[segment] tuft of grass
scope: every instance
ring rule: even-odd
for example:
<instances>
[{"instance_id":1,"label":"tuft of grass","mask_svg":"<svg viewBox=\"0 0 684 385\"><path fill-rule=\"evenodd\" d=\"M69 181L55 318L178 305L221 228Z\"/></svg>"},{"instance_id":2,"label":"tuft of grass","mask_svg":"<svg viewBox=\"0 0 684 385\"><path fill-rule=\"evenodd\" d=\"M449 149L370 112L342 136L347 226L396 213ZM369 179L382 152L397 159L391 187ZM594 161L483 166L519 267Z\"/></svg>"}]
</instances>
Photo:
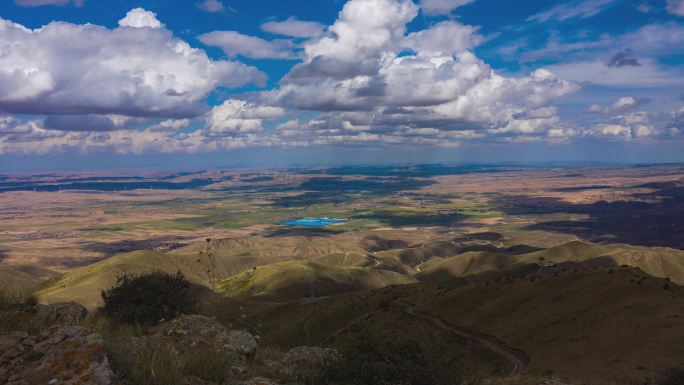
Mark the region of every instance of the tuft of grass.
<instances>
[{"instance_id":1,"label":"tuft of grass","mask_svg":"<svg viewBox=\"0 0 684 385\"><path fill-rule=\"evenodd\" d=\"M138 384L132 382L134 368L136 364L133 360L130 348L132 337L138 337L147 333L147 328L140 325L119 323L107 317L97 314L89 317L85 320L84 325L90 332L99 334L103 337L106 352L112 369L120 382L133 385Z\"/></svg>"},{"instance_id":2,"label":"tuft of grass","mask_svg":"<svg viewBox=\"0 0 684 385\"><path fill-rule=\"evenodd\" d=\"M13 293L4 290L0 290L0 311L11 310L17 307L17 305L21 304L22 300L22 294Z\"/></svg>"},{"instance_id":3,"label":"tuft of grass","mask_svg":"<svg viewBox=\"0 0 684 385\"><path fill-rule=\"evenodd\" d=\"M143 351L140 355L140 361L135 365L130 365L130 374L132 383L142 385L146 384L153 385L178 385L182 384L182 377L186 363L186 355L180 355L174 350L172 346L162 344Z\"/></svg>"},{"instance_id":4,"label":"tuft of grass","mask_svg":"<svg viewBox=\"0 0 684 385\"><path fill-rule=\"evenodd\" d=\"M276 372L274 368L264 363L267 361L280 361L286 352L282 349L272 345L259 346L255 359L255 364L249 368L249 376L252 377L280 378L280 374Z\"/></svg>"},{"instance_id":5,"label":"tuft of grass","mask_svg":"<svg viewBox=\"0 0 684 385\"><path fill-rule=\"evenodd\" d=\"M117 370L126 374L131 385L172 385L185 384L190 379L205 381L218 382L224 381L229 376L231 367L236 363L228 356L204 345L180 351L171 343L154 345L142 351L137 362L132 362L121 356L117 357Z\"/></svg>"},{"instance_id":6,"label":"tuft of grass","mask_svg":"<svg viewBox=\"0 0 684 385\"><path fill-rule=\"evenodd\" d=\"M213 382L220 383L228 377L230 370L236 363L230 356L204 345L182 349L178 349L173 343L168 342L146 345L137 353L131 351L131 337L139 337L149 334L149 329L143 326L123 324L101 316L95 316L88 320L88 326L91 331L99 333L103 336L107 353L112 369L120 382L130 385L178 385L183 384Z\"/></svg>"},{"instance_id":7,"label":"tuft of grass","mask_svg":"<svg viewBox=\"0 0 684 385\"><path fill-rule=\"evenodd\" d=\"M184 364L182 371L185 375L199 378L203 380L220 382L226 378L229 374L231 366L235 365L234 361L224 354L208 347L200 346L183 353L182 357Z\"/></svg>"}]
</instances>

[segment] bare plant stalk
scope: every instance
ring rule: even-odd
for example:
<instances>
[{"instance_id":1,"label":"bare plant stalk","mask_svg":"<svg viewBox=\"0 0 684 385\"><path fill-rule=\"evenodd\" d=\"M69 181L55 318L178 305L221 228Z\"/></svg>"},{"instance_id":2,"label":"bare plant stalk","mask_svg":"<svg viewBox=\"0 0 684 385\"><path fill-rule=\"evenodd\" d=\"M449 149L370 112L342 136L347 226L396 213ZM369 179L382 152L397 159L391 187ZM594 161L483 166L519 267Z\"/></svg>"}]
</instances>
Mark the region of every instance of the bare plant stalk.
<instances>
[{"instance_id":1,"label":"bare plant stalk","mask_svg":"<svg viewBox=\"0 0 684 385\"><path fill-rule=\"evenodd\" d=\"M215 289L217 280L216 279L216 259L215 252L211 246L211 238L206 238L206 246L204 251L200 250L199 253L199 259L196 261L201 264L206 268L205 272L207 275L212 290Z\"/></svg>"}]
</instances>

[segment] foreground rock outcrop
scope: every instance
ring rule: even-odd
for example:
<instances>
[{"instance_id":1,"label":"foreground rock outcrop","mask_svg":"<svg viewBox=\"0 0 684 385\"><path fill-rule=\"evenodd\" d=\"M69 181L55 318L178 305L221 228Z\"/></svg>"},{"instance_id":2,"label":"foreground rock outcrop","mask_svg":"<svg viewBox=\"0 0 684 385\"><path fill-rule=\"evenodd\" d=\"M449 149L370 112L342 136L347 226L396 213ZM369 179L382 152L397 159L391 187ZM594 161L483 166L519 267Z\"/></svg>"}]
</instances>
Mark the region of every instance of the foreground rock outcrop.
<instances>
[{"instance_id":1,"label":"foreground rock outcrop","mask_svg":"<svg viewBox=\"0 0 684 385\"><path fill-rule=\"evenodd\" d=\"M77 326L62 326L52 328L38 336L32 336L24 332L17 332L0 337L0 383L11 385L45 384L54 385L74 385L78 384L109 385L113 383L114 376L106 356L102 338L97 334L88 334L85 328Z\"/></svg>"},{"instance_id":2,"label":"foreground rock outcrop","mask_svg":"<svg viewBox=\"0 0 684 385\"><path fill-rule=\"evenodd\" d=\"M201 345L212 347L227 354L239 356L245 360L252 360L257 350L257 342L255 337L248 332L241 330L229 330L218 322L216 319L200 315L183 315L173 320L155 327L157 332L146 338L159 341L160 340L176 343L180 349L184 346L195 347Z\"/></svg>"},{"instance_id":3,"label":"foreground rock outcrop","mask_svg":"<svg viewBox=\"0 0 684 385\"><path fill-rule=\"evenodd\" d=\"M219 323L216 319L200 315L183 315L171 321L163 323L151 329L150 334L138 337L132 337L130 341L130 358L134 364L139 361L141 354L162 346L177 354L187 353L197 349L211 352L212 359L225 365L225 380L246 380L248 369L254 360L257 349L257 342L255 337L247 331L239 330L230 330ZM202 383L211 383L206 381Z\"/></svg>"},{"instance_id":4,"label":"foreground rock outcrop","mask_svg":"<svg viewBox=\"0 0 684 385\"><path fill-rule=\"evenodd\" d=\"M183 315L175 319L153 327L145 334L133 337L122 335L120 342L114 344L108 339L110 350L113 345L132 367L149 365L149 354L162 348L171 353L171 357L183 357L183 355L204 354L214 367L210 377L206 378L196 371L178 373L183 383L265 385L278 385L276 380L264 377L250 377L251 367L262 365L275 377L292 381L308 378L322 369L336 364L340 358L337 350L314 346L301 346L291 349L276 361L256 361L257 338L246 331L226 328L214 318L198 315ZM45 384L50 385L114 385L116 381L108 360L103 339L99 334L90 334L86 328L74 325L82 323L87 314L86 309L75 303L57 303L59 304L30 306L23 309L10 312L14 322L29 322L35 326L49 327L47 331L34 335L24 332L14 332L0 336L0 384L17 385Z\"/></svg>"}]
</instances>

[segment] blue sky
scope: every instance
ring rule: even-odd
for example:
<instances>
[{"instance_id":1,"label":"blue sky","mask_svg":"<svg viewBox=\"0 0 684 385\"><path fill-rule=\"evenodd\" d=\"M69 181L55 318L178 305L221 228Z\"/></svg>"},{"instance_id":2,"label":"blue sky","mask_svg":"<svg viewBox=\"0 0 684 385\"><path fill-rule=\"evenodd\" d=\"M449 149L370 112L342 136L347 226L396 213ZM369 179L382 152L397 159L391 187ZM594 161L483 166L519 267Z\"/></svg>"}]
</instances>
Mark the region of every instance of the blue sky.
<instances>
[{"instance_id":1,"label":"blue sky","mask_svg":"<svg viewBox=\"0 0 684 385\"><path fill-rule=\"evenodd\" d=\"M0 169L90 168L187 166L280 165L291 163L483 162L568 161L641 162L684 161L684 0L585 0L565 1L445 0L256 1L230 0L171 1L7 0L0 7Z\"/></svg>"}]
</instances>

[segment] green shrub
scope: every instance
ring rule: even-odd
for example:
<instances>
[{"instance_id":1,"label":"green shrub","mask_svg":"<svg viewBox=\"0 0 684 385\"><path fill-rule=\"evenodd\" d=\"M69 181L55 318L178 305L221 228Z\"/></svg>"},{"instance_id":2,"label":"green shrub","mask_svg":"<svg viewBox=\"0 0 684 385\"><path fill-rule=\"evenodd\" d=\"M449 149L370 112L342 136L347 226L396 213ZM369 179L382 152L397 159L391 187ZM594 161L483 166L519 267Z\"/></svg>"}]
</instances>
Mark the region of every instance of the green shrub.
<instances>
[{"instance_id":1,"label":"green shrub","mask_svg":"<svg viewBox=\"0 0 684 385\"><path fill-rule=\"evenodd\" d=\"M102 292L103 305L100 311L106 316L124 323L146 325L151 325L170 320L180 315L195 312L197 305L194 299L192 286L180 272L172 275L161 271L141 275L135 274L123 274L118 277L116 285Z\"/></svg>"}]
</instances>

